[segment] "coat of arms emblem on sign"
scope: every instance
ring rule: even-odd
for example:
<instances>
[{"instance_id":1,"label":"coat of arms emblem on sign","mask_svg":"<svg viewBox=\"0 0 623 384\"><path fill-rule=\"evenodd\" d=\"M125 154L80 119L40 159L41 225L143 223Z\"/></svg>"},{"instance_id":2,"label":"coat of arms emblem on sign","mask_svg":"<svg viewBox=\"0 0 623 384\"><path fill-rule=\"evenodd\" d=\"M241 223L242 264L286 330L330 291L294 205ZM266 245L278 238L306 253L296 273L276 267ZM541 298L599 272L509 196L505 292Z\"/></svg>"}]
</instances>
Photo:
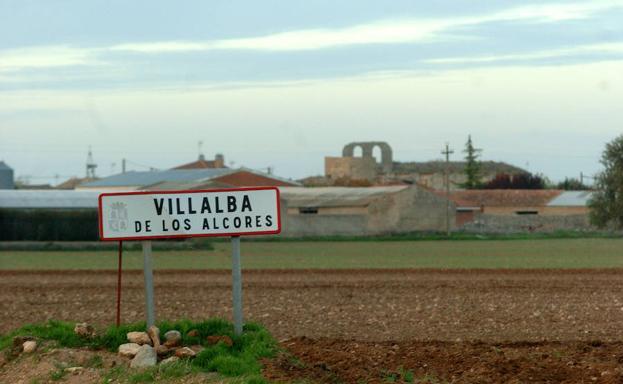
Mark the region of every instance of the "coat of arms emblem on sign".
<instances>
[{"instance_id":1,"label":"coat of arms emblem on sign","mask_svg":"<svg viewBox=\"0 0 623 384\"><path fill-rule=\"evenodd\" d=\"M126 204L118 202L112 204L109 217L108 224L110 230L115 232L124 231L128 228L128 215L127 211Z\"/></svg>"}]
</instances>

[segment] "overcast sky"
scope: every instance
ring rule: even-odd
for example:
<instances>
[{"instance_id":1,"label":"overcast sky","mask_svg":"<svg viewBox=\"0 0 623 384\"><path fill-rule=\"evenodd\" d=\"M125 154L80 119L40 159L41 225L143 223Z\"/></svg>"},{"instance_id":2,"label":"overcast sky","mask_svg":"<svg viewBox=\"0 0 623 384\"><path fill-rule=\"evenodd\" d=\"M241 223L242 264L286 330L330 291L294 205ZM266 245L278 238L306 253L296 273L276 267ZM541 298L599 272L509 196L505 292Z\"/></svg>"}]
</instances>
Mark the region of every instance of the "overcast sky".
<instances>
[{"instance_id":1,"label":"overcast sky","mask_svg":"<svg viewBox=\"0 0 623 384\"><path fill-rule=\"evenodd\" d=\"M352 141L385 140L393 147L395 161L420 161L438 159L445 141L456 151L452 158L458 161L469 133L485 160L505 161L555 179L598 172L602 146L623 131L623 0L579 2L477 1L352 1L316 0L250 1L0 0L0 158L15 169L17 176L30 176L33 183L61 181L71 175L84 176L84 165L90 144L101 176L119 172L122 157L130 160L129 169L168 168L196 159L200 140L207 158L221 151L229 165L258 168L273 166L277 175L296 178L323 173L323 156L339 155L344 144Z\"/></svg>"}]
</instances>

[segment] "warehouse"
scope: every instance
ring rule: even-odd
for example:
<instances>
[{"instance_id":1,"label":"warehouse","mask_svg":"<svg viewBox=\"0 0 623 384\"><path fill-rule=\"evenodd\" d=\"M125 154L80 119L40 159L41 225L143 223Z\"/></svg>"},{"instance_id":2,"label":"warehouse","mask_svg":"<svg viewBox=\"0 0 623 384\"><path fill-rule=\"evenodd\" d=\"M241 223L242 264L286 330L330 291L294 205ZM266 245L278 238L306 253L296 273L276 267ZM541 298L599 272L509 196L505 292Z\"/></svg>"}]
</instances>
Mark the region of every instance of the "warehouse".
<instances>
[{"instance_id":1,"label":"warehouse","mask_svg":"<svg viewBox=\"0 0 623 384\"><path fill-rule=\"evenodd\" d=\"M27 240L38 241L63 241L98 240L97 215L97 203L98 193L93 191L55 190L0 190L0 240L11 241Z\"/></svg>"},{"instance_id":2,"label":"warehouse","mask_svg":"<svg viewBox=\"0 0 623 384\"><path fill-rule=\"evenodd\" d=\"M346 235L351 236L393 234L423 231L443 231L446 227L446 218L447 200L424 188L413 185L351 188L343 187L318 187L314 188L286 187L280 188L283 206L284 236L323 236ZM451 203L449 217L452 224L455 219L455 205Z\"/></svg>"},{"instance_id":3,"label":"warehouse","mask_svg":"<svg viewBox=\"0 0 623 384\"><path fill-rule=\"evenodd\" d=\"M588 202L593 192L589 191L532 190L468 190L451 192L450 198L457 206L456 227L463 230L491 233L550 232L563 230L586 231L594 230L589 221L589 211Z\"/></svg>"}]
</instances>

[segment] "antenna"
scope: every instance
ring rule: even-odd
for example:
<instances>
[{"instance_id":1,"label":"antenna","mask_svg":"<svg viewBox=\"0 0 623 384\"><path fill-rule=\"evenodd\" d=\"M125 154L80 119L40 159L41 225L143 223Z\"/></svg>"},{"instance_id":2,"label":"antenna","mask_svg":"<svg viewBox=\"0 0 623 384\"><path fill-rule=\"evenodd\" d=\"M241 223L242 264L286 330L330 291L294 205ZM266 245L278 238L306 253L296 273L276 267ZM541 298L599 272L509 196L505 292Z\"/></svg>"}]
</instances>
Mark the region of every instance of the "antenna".
<instances>
[{"instance_id":1,"label":"antenna","mask_svg":"<svg viewBox=\"0 0 623 384\"><path fill-rule=\"evenodd\" d=\"M88 154L87 158L86 167L86 177L89 178L95 178L95 169L97 168L97 164L94 161L92 153L91 146L89 146Z\"/></svg>"},{"instance_id":2,"label":"antenna","mask_svg":"<svg viewBox=\"0 0 623 384\"><path fill-rule=\"evenodd\" d=\"M199 160L204 160L205 158L205 157L202 150L203 145L203 141L199 140L197 144L198 146L198 156Z\"/></svg>"}]
</instances>

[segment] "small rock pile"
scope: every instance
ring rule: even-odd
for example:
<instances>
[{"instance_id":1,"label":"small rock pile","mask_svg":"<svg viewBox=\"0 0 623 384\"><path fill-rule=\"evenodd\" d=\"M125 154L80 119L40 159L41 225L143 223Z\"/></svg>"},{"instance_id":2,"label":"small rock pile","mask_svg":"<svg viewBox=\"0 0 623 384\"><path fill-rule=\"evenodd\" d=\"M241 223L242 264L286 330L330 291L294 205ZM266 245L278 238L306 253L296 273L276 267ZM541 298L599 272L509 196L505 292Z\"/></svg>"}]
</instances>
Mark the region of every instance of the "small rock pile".
<instances>
[{"instance_id":1,"label":"small rock pile","mask_svg":"<svg viewBox=\"0 0 623 384\"><path fill-rule=\"evenodd\" d=\"M119 346L118 351L119 355L127 358L131 358L130 367L135 368L142 368L154 366L160 361L160 364L168 364L183 359L188 359L193 358L204 349L201 345L185 346L182 345L182 334L176 330L167 331L164 335L164 340L161 340L159 327L152 326L145 332L128 332L127 337L128 342ZM215 344L221 342L231 347L233 343L232 339L227 336L210 336L205 340L210 344ZM186 335L190 337L195 337L199 336L198 330L192 330Z\"/></svg>"},{"instance_id":2,"label":"small rock pile","mask_svg":"<svg viewBox=\"0 0 623 384\"><path fill-rule=\"evenodd\" d=\"M151 367L159 364L166 364L178 361L182 359L192 359L205 348L200 345L194 345L186 346L182 345L182 335L180 331L170 330L161 337L159 327L151 326L144 332L130 332L126 335L128 343L121 344L118 348L118 355L131 360L129 364L131 368L142 368ZM30 354L36 351L39 345L38 341L33 336L15 336L12 345L6 356L10 359L17 357L23 353ZM91 339L97 336L94 328L86 323L79 323L75 325L74 332L78 336ZM233 347L233 341L229 336L217 335L207 336L206 341L207 345L214 345L222 343L229 347ZM192 330L187 333L188 338L196 338L200 336L199 330Z\"/></svg>"}]
</instances>

